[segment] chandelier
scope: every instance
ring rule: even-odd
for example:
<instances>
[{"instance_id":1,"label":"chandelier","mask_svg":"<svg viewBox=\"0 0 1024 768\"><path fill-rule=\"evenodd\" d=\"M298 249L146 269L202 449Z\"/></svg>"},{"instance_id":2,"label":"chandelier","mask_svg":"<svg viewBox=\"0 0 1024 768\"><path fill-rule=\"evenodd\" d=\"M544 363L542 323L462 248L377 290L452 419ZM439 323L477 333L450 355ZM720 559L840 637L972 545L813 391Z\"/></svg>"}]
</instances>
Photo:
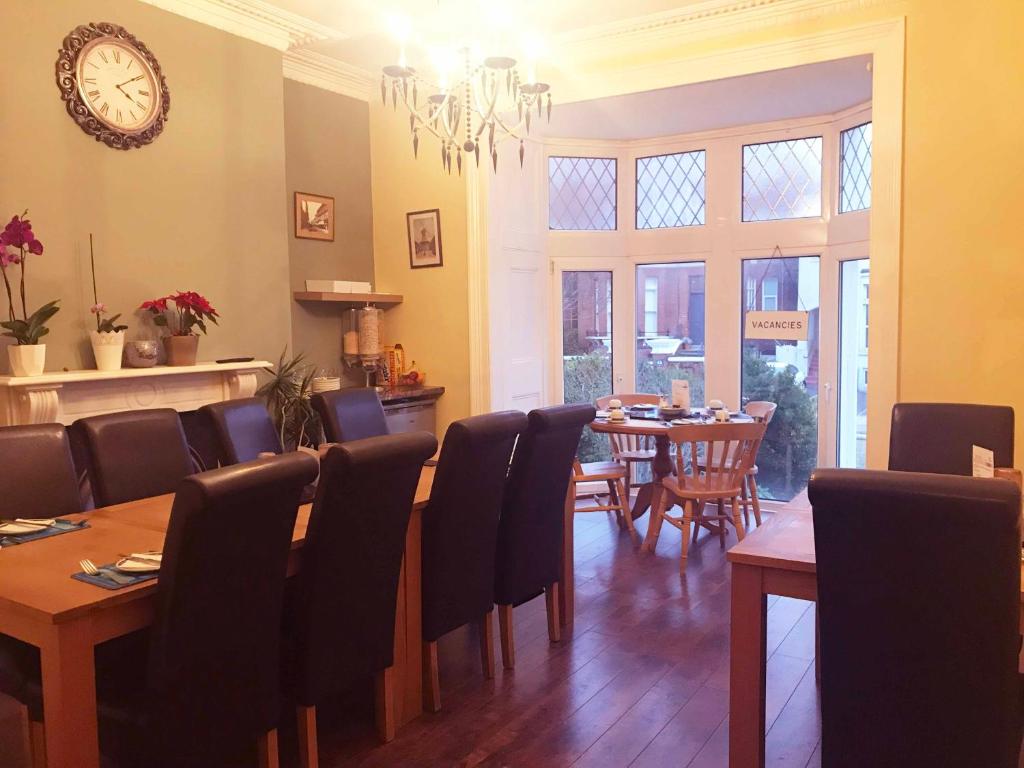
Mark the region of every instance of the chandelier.
<instances>
[{"instance_id":1,"label":"chandelier","mask_svg":"<svg viewBox=\"0 0 1024 768\"><path fill-rule=\"evenodd\" d=\"M508 139L519 140L519 160L522 167L525 153L525 137L529 134L534 113L539 120L545 113L549 123L551 114L550 85L537 81L531 61L525 83L520 76L516 59L506 56L481 57L468 47L464 47L454 56L441 56L438 62L439 83L431 83L405 62L404 48L398 64L383 67L381 94L384 105L390 99L395 110L400 102L408 112L413 152L417 158L422 132L439 138L441 163L450 175L454 164L461 176L464 153L468 162L471 154L479 168L481 152L485 150L496 173L498 162L497 144Z\"/></svg>"}]
</instances>

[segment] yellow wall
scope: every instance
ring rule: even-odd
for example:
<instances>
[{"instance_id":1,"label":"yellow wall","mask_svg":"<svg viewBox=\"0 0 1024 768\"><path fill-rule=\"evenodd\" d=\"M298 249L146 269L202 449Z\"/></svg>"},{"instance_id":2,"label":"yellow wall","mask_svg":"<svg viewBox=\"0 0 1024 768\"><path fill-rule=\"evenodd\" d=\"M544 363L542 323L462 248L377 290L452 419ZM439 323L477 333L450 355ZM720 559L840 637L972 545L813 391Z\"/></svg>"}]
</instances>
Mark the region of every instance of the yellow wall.
<instances>
[{"instance_id":1,"label":"yellow wall","mask_svg":"<svg viewBox=\"0 0 1024 768\"><path fill-rule=\"evenodd\" d=\"M62 300L48 337L47 369L93 367L87 336L92 298L89 285L88 234L96 235L100 299L129 320L128 339L144 335L141 319L132 313L141 301L176 290L197 290L208 297L224 318L200 343L200 359L246 355L275 359L290 338L289 279L281 54L277 51L139 2L119 0L3 0L0 4L0 29L21 30L16 43L0 46L0 69L4 74L0 128L0 216L7 217L27 207L46 252L29 263L29 311L54 297ZM148 45L161 63L170 90L171 106L166 128L152 145L129 151L113 150L87 136L68 116L55 83L54 64L63 39L74 27L94 20L121 24ZM6 353L0 353L0 372L6 371Z\"/></svg>"},{"instance_id":2,"label":"yellow wall","mask_svg":"<svg viewBox=\"0 0 1024 768\"><path fill-rule=\"evenodd\" d=\"M441 436L451 421L469 416L469 328L465 181L456 172L450 176L442 170L437 139L422 137L419 160L413 157L407 115L381 106L379 100L371 101L370 117L375 283L375 290L404 294L404 302L383 314L383 342L403 344L408 358L427 373L427 383L446 387L446 393L438 402L438 432ZM440 209L443 267L410 269L405 213L434 208Z\"/></svg>"}]
</instances>

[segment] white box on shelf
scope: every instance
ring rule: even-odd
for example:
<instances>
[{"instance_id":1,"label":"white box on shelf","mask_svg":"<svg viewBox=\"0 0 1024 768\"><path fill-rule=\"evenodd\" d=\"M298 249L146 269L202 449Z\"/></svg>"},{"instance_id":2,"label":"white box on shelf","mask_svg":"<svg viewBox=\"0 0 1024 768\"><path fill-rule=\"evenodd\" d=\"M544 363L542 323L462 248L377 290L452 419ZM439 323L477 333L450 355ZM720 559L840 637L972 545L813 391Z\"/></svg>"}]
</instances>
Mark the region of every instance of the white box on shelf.
<instances>
[{"instance_id":1,"label":"white box on shelf","mask_svg":"<svg viewBox=\"0 0 1024 768\"><path fill-rule=\"evenodd\" d=\"M307 279L305 282L307 292L348 293L353 292L352 285L349 281L327 280L311 280Z\"/></svg>"},{"instance_id":2,"label":"white box on shelf","mask_svg":"<svg viewBox=\"0 0 1024 768\"><path fill-rule=\"evenodd\" d=\"M352 281L348 283L349 287L349 292L356 293L372 293L371 283L367 282Z\"/></svg>"}]
</instances>

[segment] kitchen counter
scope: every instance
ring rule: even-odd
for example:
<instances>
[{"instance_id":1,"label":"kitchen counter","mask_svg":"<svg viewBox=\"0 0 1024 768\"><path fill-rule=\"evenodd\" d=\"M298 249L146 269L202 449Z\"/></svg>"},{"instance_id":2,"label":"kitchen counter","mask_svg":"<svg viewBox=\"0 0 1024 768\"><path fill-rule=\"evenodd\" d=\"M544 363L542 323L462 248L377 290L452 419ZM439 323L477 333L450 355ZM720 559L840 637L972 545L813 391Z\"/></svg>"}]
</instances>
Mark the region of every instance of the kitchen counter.
<instances>
[{"instance_id":1,"label":"kitchen counter","mask_svg":"<svg viewBox=\"0 0 1024 768\"><path fill-rule=\"evenodd\" d=\"M393 388L388 388L379 392L380 401L385 405L396 405L402 403L435 400L445 393L445 388L440 386L400 386Z\"/></svg>"}]
</instances>

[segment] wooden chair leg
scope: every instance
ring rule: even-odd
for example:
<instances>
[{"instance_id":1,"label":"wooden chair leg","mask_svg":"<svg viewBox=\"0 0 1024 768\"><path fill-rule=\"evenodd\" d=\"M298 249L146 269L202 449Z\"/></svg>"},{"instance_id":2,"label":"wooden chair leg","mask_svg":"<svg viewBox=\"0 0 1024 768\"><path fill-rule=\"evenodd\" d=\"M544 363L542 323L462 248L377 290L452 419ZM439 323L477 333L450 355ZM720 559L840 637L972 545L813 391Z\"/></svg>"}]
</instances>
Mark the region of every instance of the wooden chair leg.
<instances>
[{"instance_id":1,"label":"wooden chair leg","mask_svg":"<svg viewBox=\"0 0 1024 768\"><path fill-rule=\"evenodd\" d=\"M513 605L498 605L499 628L503 663L503 668L507 670L514 669L515 663L515 654L513 620Z\"/></svg>"},{"instance_id":2,"label":"wooden chair leg","mask_svg":"<svg viewBox=\"0 0 1024 768\"><path fill-rule=\"evenodd\" d=\"M750 503L748 493L748 476L745 475L742 481L741 488L741 502L743 510L744 522L745 526L749 529L750 525Z\"/></svg>"},{"instance_id":3,"label":"wooden chair leg","mask_svg":"<svg viewBox=\"0 0 1024 768\"><path fill-rule=\"evenodd\" d=\"M620 480L618 483L619 491L619 502L621 506L621 514L626 528L632 537L636 534L630 506L628 486L625 481Z\"/></svg>"},{"instance_id":4,"label":"wooden chair leg","mask_svg":"<svg viewBox=\"0 0 1024 768\"><path fill-rule=\"evenodd\" d=\"M300 706L296 707L297 732L301 768L318 768L318 756L316 710L315 706Z\"/></svg>"},{"instance_id":5,"label":"wooden chair leg","mask_svg":"<svg viewBox=\"0 0 1024 768\"><path fill-rule=\"evenodd\" d=\"M690 529L693 522L693 514L694 502L691 500L686 500L684 504L684 510L680 566L680 573L685 572L686 565L690 540Z\"/></svg>"},{"instance_id":6,"label":"wooden chair leg","mask_svg":"<svg viewBox=\"0 0 1024 768\"><path fill-rule=\"evenodd\" d=\"M653 553L655 549L670 495L664 488L660 489L661 493L655 485L653 503L650 514L646 536L642 546L642 550L648 552Z\"/></svg>"},{"instance_id":7,"label":"wooden chair leg","mask_svg":"<svg viewBox=\"0 0 1024 768\"><path fill-rule=\"evenodd\" d=\"M430 712L438 712L441 708L441 703L439 687L439 680L437 646L437 641L423 643L423 651L422 655L423 665L423 684L424 708Z\"/></svg>"},{"instance_id":8,"label":"wooden chair leg","mask_svg":"<svg viewBox=\"0 0 1024 768\"><path fill-rule=\"evenodd\" d=\"M396 726L394 671L394 667L387 667L377 673L375 680L375 719L378 736L382 742L387 743L394 739L396 732Z\"/></svg>"},{"instance_id":9,"label":"wooden chair leg","mask_svg":"<svg viewBox=\"0 0 1024 768\"><path fill-rule=\"evenodd\" d=\"M480 629L481 659L483 672L485 679L493 679L495 675L495 663L493 629L493 609L485 614L482 619L480 625Z\"/></svg>"},{"instance_id":10,"label":"wooden chair leg","mask_svg":"<svg viewBox=\"0 0 1024 768\"><path fill-rule=\"evenodd\" d=\"M546 606L549 640L553 643L561 642L560 627L561 625L559 611L559 591L560 587L558 582L554 582L545 589Z\"/></svg>"},{"instance_id":11,"label":"wooden chair leg","mask_svg":"<svg viewBox=\"0 0 1024 768\"><path fill-rule=\"evenodd\" d=\"M621 508L622 503L619 497L619 491L615 480L607 480L606 483L609 490L608 497L608 506L618 506L619 508L614 510L615 518L620 529L625 528L625 523Z\"/></svg>"},{"instance_id":12,"label":"wooden chair leg","mask_svg":"<svg viewBox=\"0 0 1024 768\"><path fill-rule=\"evenodd\" d=\"M760 528L762 521L757 484L755 476L749 474L749 484L752 504L754 512L755 524Z\"/></svg>"},{"instance_id":13,"label":"wooden chair leg","mask_svg":"<svg viewBox=\"0 0 1024 768\"><path fill-rule=\"evenodd\" d=\"M259 768L279 768L278 734L276 728L257 737L258 764Z\"/></svg>"},{"instance_id":14,"label":"wooden chair leg","mask_svg":"<svg viewBox=\"0 0 1024 768\"><path fill-rule=\"evenodd\" d=\"M740 511L737 498L733 497L731 500L732 518L733 524L736 530L738 540L741 541L745 538L745 528Z\"/></svg>"},{"instance_id":15,"label":"wooden chair leg","mask_svg":"<svg viewBox=\"0 0 1024 768\"><path fill-rule=\"evenodd\" d=\"M28 744L29 744L27 756L30 757L32 768L46 768L47 764L47 760L44 723L31 720L28 716L28 712L26 707L25 714L27 719L28 737Z\"/></svg>"},{"instance_id":16,"label":"wooden chair leg","mask_svg":"<svg viewBox=\"0 0 1024 768\"><path fill-rule=\"evenodd\" d=\"M725 546L726 528L724 520L720 519L719 522L719 527L718 531L720 543L720 548L724 550ZM718 515L725 515L725 504L724 499L718 499Z\"/></svg>"},{"instance_id":17,"label":"wooden chair leg","mask_svg":"<svg viewBox=\"0 0 1024 768\"><path fill-rule=\"evenodd\" d=\"M703 525L703 513L705 502L701 501L697 503L693 518L693 531L691 543L695 544L698 539L699 533Z\"/></svg>"}]
</instances>

